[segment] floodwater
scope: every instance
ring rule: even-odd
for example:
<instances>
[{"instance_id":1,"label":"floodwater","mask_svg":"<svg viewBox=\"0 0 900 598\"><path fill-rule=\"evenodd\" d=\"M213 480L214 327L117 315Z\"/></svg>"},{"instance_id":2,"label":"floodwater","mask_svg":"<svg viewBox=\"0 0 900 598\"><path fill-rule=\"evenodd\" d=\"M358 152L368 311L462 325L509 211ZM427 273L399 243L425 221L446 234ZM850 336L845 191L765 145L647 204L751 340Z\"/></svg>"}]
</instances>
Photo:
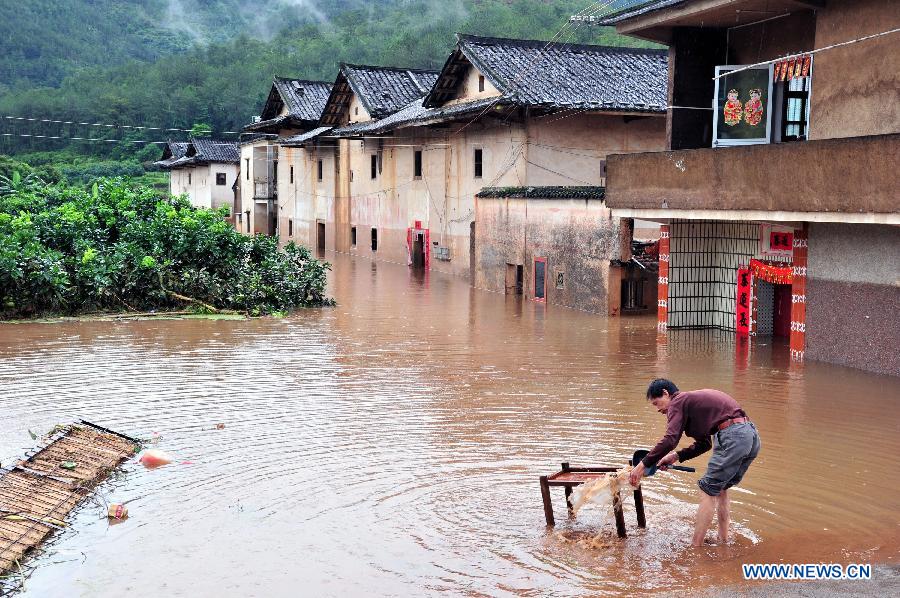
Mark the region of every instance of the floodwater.
<instances>
[{"instance_id":1,"label":"floodwater","mask_svg":"<svg viewBox=\"0 0 900 598\"><path fill-rule=\"evenodd\" d=\"M422 278L399 266L328 254L334 265L330 286L338 307L255 321L176 321L35 323L0 326L0 462L7 464L34 444L29 435L81 417L138 437L161 434L158 447L176 456L176 463L152 471L130 461L98 493L107 502L130 501L130 519L110 527L98 499L77 512L70 526L32 562L22 596L389 596L406 595L521 596L634 594L639 591L687 593L741 583L741 562L896 563L900 546L900 478L896 471L900 442L900 393L896 379L815 363L790 365L787 346L777 343L736 350L729 335L672 332L660 343L652 317L612 319L470 289L465 281L435 273ZM665 375L686 389L715 386L734 395L759 426L763 452L733 496L734 543L725 547L688 548L699 474L662 472L644 482L648 529L637 530L632 501L625 501L629 538L619 541L606 508L586 506L574 521L567 519L561 489L552 489L558 526L545 527L537 476L554 472L564 460L579 465L623 464L636 448L649 448L662 433L665 421L642 397L649 379ZM702 473L706 458L694 460Z\"/></svg>"}]
</instances>

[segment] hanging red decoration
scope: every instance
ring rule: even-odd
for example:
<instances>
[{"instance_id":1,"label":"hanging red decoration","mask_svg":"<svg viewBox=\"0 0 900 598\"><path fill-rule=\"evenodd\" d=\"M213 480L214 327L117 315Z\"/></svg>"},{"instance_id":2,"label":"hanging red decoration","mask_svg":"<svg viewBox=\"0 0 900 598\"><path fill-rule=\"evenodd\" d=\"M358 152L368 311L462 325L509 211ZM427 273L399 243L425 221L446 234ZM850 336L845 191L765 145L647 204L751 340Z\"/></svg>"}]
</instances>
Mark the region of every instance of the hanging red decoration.
<instances>
[{"instance_id":1,"label":"hanging red decoration","mask_svg":"<svg viewBox=\"0 0 900 598\"><path fill-rule=\"evenodd\" d=\"M783 265L769 264L753 258L750 262L750 270L753 274L753 276L770 283L775 284L792 284L793 280L793 269L791 265Z\"/></svg>"},{"instance_id":2,"label":"hanging red decoration","mask_svg":"<svg viewBox=\"0 0 900 598\"><path fill-rule=\"evenodd\" d=\"M809 75L811 63L811 55L806 55L803 60L803 68L802 66L801 76L804 77L810 76Z\"/></svg>"},{"instance_id":3,"label":"hanging red decoration","mask_svg":"<svg viewBox=\"0 0 900 598\"><path fill-rule=\"evenodd\" d=\"M737 334L745 336L749 334L750 328L751 313L752 281L751 270L745 266L740 266L737 271L737 284L735 318L735 329Z\"/></svg>"}]
</instances>

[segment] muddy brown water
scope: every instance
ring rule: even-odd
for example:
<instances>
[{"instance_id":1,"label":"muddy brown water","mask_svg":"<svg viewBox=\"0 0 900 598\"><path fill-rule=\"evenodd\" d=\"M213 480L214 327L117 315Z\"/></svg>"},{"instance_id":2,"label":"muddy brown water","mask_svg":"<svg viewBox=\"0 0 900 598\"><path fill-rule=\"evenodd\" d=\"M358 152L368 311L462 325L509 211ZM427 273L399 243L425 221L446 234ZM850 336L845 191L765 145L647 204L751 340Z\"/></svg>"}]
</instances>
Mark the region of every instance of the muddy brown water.
<instances>
[{"instance_id":1,"label":"muddy brown water","mask_svg":"<svg viewBox=\"0 0 900 598\"><path fill-rule=\"evenodd\" d=\"M785 345L767 343L744 353L728 335L673 332L661 343L652 317L614 319L473 290L463 280L437 274L420 277L399 266L327 254L334 264L330 285L339 307L299 313L283 320L81 322L0 325L0 461L6 464L33 444L26 430L43 431L79 416L137 436L161 435L158 447L176 456L175 464L151 471L131 462L100 489L106 501L129 502L130 520L110 527L97 503L82 508L66 531L35 560L22 596L381 596L437 594L476 596L617 595L647 591L688 593L740 583L743 562L866 562L896 564L900 545L900 482L895 468L900 447L900 393L896 379L815 363L793 366ZM648 380L664 374L684 388L716 387L736 396L760 428L763 451L732 499L736 539L729 547L688 548L698 474L661 473L644 483L648 529L637 530L631 501L626 501L629 539L618 541L606 511L585 506L574 522L566 518L561 490L553 489L558 527L546 529L537 479L567 460L575 464L623 464L636 448L649 447L663 431L665 420L642 399ZM606 534L608 540L590 545L582 540Z\"/></svg>"}]
</instances>

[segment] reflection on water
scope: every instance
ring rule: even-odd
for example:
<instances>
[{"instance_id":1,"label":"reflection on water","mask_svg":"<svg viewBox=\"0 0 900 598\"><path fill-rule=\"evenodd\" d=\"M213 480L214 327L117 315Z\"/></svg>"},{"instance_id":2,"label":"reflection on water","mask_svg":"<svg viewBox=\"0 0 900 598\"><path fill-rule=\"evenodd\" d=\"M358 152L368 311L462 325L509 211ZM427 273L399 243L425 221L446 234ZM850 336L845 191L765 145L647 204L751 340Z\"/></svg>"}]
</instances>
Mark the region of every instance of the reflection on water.
<instances>
[{"instance_id":1,"label":"reflection on water","mask_svg":"<svg viewBox=\"0 0 900 598\"><path fill-rule=\"evenodd\" d=\"M96 505L81 509L72 527L38 559L24 596L175 596L418 595L447 591L457 595L599 595L651 590L683 591L738 582L741 562L895 562L900 544L900 484L893 472L900 445L897 380L819 364L791 365L784 345L737 347L728 335L683 332L658 339L654 318L616 319L535 304L468 288L466 281L433 273L417 279L404 267L331 255L337 308L305 312L283 320L106 322L0 326L0 382L3 388L0 459L5 464L33 443L26 430L42 431L79 416L137 436L160 434L159 448L175 456L175 464L151 471L131 462L102 489L110 502L129 501L130 520L110 528ZM649 447L663 431L665 421L642 400L647 381L664 374L684 388L717 387L736 396L760 428L764 450L733 497L734 545L688 549L698 474L660 473L644 484L648 529L637 530L631 500L625 501L629 539L620 542L604 509L585 507L574 522L566 519L561 490L553 489L558 527L546 530L537 479L567 461L576 464L624 464L636 448Z\"/></svg>"}]
</instances>

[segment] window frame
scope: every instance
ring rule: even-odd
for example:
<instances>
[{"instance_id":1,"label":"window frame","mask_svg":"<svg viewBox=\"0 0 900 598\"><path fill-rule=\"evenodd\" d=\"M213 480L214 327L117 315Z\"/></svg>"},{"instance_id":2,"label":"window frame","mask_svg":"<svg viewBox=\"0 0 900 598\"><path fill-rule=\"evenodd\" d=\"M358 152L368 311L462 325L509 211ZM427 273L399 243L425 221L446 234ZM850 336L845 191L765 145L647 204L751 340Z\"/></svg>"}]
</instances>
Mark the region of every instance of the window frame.
<instances>
[{"instance_id":1,"label":"window frame","mask_svg":"<svg viewBox=\"0 0 900 598\"><path fill-rule=\"evenodd\" d=\"M483 169L484 157L483 148L477 147L473 149L473 178L479 179L483 178Z\"/></svg>"},{"instance_id":2,"label":"window frame","mask_svg":"<svg viewBox=\"0 0 900 598\"><path fill-rule=\"evenodd\" d=\"M323 179L324 170L323 165L323 159L319 158L317 162L317 181L322 183Z\"/></svg>"},{"instance_id":3,"label":"window frame","mask_svg":"<svg viewBox=\"0 0 900 598\"><path fill-rule=\"evenodd\" d=\"M227 186L227 173L217 172L216 173L216 186ZM220 176L221 178L221 182L219 182L220 180Z\"/></svg>"}]
</instances>

